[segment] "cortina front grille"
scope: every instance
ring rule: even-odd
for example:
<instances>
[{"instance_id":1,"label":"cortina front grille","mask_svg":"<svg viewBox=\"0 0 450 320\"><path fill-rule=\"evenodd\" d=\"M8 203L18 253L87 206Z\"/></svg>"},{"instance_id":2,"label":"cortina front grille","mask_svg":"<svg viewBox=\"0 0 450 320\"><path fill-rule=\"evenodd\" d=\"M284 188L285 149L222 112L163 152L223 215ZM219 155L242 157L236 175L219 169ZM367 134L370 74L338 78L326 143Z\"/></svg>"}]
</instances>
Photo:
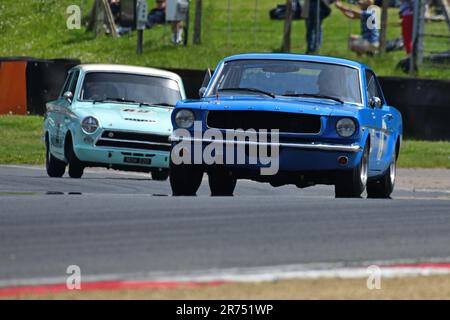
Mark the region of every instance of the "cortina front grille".
<instances>
[{"instance_id":1,"label":"cortina front grille","mask_svg":"<svg viewBox=\"0 0 450 320\"><path fill-rule=\"evenodd\" d=\"M103 147L107 147L133 149L145 150L166 151L171 151L171 144L168 136L157 135L153 134L147 134L135 132L109 131L104 131L101 137L97 141L96 146Z\"/></svg>"}]
</instances>

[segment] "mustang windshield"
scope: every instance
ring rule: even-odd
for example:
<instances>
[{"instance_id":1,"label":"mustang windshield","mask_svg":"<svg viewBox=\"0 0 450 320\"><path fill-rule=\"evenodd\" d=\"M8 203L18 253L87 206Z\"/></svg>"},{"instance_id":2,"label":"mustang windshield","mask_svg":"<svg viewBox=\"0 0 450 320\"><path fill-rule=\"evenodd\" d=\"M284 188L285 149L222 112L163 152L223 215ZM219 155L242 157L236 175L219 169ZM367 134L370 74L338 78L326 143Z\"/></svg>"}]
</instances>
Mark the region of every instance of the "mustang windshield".
<instances>
[{"instance_id":1,"label":"mustang windshield","mask_svg":"<svg viewBox=\"0 0 450 320\"><path fill-rule=\"evenodd\" d=\"M276 60L237 60L227 62L218 76L218 80L209 92L209 96L218 95L270 95L292 97L319 98L329 99L338 102L361 103L359 76L357 69L341 65L300 61Z\"/></svg>"},{"instance_id":2,"label":"mustang windshield","mask_svg":"<svg viewBox=\"0 0 450 320\"><path fill-rule=\"evenodd\" d=\"M150 76L120 73L100 72L91 72L86 74L80 95L81 101L92 101L103 102L107 101L130 102L167 106L174 106L181 97L179 87L176 81L164 78Z\"/></svg>"}]
</instances>

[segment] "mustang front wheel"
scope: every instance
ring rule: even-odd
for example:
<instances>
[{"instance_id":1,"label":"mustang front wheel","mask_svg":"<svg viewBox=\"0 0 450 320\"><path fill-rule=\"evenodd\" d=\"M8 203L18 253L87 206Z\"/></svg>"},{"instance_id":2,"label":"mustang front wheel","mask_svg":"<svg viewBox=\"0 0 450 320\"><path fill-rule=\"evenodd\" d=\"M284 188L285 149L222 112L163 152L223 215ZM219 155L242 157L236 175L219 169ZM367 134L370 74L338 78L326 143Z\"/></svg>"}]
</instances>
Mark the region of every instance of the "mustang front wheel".
<instances>
[{"instance_id":1,"label":"mustang front wheel","mask_svg":"<svg viewBox=\"0 0 450 320\"><path fill-rule=\"evenodd\" d=\"M233 196L234 191L237 183L237 180L233 177L229 171L221 169L216 169L208 173L210 190L211 190L211 196Z\"/></svg>"},{"instance_id":2,"label":"mustang front wheel","mask_svg":"<svg viewBox=\"0 0 450 320\"><path fill-rule=\"evenodd\" d=\"M335 194L336 198L360 198L366 187L368 178L369 145L366 145L360 162L357 167L350 171L345 171L337 173L337 180L335 184Z\"/></svg>"},{"instance_id":3,"label":"mustang front wheel","mask_svg":"<svg viewBox=\"0 0 450 320\"><path fill-rule=\"evenodd\" d=\"M170 183L172 190L174 196L195 196L201 184L203 176L203 171L196 166L192 165L174 165L171 160L170 165Z\"/></svg>"},{"instance_id":4,"label":"mustang front wheel","mask_svg":"<svg viewBox=\"0 0 450 320\"><path fill-rule=\"evenodd\" d=\"M61 161L53 156L50 151L48 135L45 139L46 153L46 170L49 177L57 178L61 178L64 174L65 173L66 163L62 161Z\"/></svg>"},{"instance_id":5,"label":"mustang front wheel","mask_svg":"<svg viewBox=\"0 0 450 320\"><path fill-rule=\"evenodd\" d=\"M396 162L397 158L395 152L392 157L393 158L389 167L382 177L376 180L369 182L367 188L368 198L390 198L391 195L394 189L396 174Z\"/></svg>"}]
</instances>

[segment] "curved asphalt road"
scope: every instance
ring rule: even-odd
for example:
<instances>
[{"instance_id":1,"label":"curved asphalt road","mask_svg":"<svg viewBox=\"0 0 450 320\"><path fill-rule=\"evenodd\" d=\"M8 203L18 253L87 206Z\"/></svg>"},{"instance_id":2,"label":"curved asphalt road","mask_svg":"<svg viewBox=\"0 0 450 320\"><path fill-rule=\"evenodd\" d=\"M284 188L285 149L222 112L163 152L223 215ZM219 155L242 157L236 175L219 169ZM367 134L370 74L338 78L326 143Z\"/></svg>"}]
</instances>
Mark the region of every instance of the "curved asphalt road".
<instances>
[{"instance_id":1,"label":"curved asphalt road","mask_svg":"<svg viewBox=\"0 0 450 320\"><path fill-rule=\"evenodd\" d=\"M239 183L235 198L209 198L206 183L201 189L197 198L169 198L170 188L168 182L156 182L141 174L115 173L102 170L90 170L82 180L48 179L43 169L37 168L0 166L0 286L31 282L35 279L64 277L68 265L78 265L86 275L149 273L161 274L194 272L204 270L316 263L354 263L370 261L408 259L421 260L430 258L447 259L450 255L450 200L448 193L397 191L393 200L335 200L332 187L318 187L302 190L292 187L273 188L267 185L243 181Z\"/></svg>"}]
</instances>

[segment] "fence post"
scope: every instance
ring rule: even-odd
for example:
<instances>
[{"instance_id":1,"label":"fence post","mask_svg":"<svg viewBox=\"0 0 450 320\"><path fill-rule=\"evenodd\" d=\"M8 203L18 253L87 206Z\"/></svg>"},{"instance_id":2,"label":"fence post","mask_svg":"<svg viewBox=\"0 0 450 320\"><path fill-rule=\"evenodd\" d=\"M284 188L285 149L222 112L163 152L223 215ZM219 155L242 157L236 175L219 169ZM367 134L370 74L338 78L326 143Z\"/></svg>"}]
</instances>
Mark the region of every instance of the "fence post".
<instances>
[{"instance_id":1,"label":"fence post","mask_svg":"<svg viewBox=\"0 0 450 320\"><path fill-rule=\"evenodd\" d=\"M106 0L95 0L87 28L87 31L94 31L97 36L105 33L105 24L114 38L118 36L113 16L109 5Z\"/></svg>"},{"instance_id":2,"label":"fence post","mask_svg":"<svg viewBox=\"0 0 450 320\"><path fill-rule=\"evenodd\" d=\"M194 29L194 33L193 40L194 44L200 44L201 42L201 38L202 18L202 0L196 0L195 16Z\"/></svg>"},{"instance_id":3,"label":"fence post","mask_svg":"<svg viewBox=\"0 0 450 320\"><path fill-rule=\"evenodd\" d=\"M286 17L284 26L283 39L281 49L282 52L290 52L291 48L291 36L292 22L293 4L292 0L286 0L286 7L287 5L286 12Z\"/></svg>"},{"instance_id":4,"label":"fence post","mask_svg":"<svg viewBox=\"0 0 450 320\"><path fill-rule=\"evenodd\" d=\"M389 0L383 0L382 3L381 23L380 26L380 43L379 54L384 54L386 50L386 38L387 34L388 16Z\"/></svg>"},{"instance_id":5,"label":"fence post","mask_svg":"<svg viewBox=\"0 0 450 320\"><path fill-rule=\"evenodd\" d=\"M423 38L424 34L425 14L425 0L415 0L414 3L413 33L412 42L412 52L410 57L409 74L416 74L418 71L418 65L422 62L423 56Z\"/></svg>"}]
</instances>

